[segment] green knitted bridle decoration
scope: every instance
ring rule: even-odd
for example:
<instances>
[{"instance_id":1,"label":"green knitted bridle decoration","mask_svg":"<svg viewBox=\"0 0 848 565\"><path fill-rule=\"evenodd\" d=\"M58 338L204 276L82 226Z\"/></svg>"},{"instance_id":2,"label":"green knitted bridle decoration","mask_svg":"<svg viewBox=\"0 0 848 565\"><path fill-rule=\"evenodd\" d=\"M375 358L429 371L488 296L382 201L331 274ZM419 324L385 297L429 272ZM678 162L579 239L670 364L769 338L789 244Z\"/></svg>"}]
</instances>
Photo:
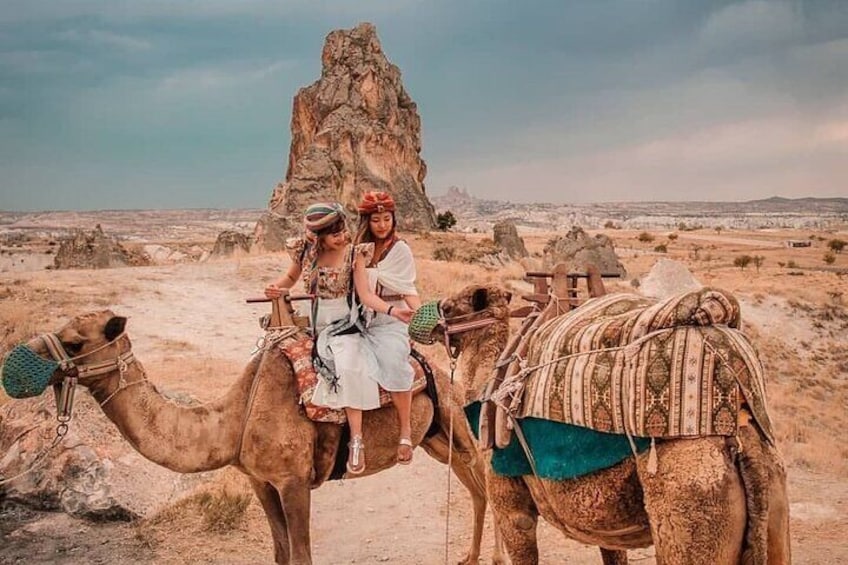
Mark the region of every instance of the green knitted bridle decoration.
<instances>
[{"instance_id":1,"label":"green knitted bridle decoration","mask_svg":"<svg viewBox=\"0 0 848 565\"><path fill-rule=\"evenodd\" d=\"M60 364L52 359L46 359L37 354L27 344L19 344L10 351L3 362L2 373L2 386L10 397L19 399L38 396L47 388L50 379Z\"/></svg>"},{"instance_id":2,"label":"green knitted bridle decoration","mask_svg":"<svg viewBox=\"0 0 848 565\"><path fill-rule=\"evenodd\" d=\"M443 317L439 301L431 301L421 305L411 319L408 328L409 336L415 341L422 344L429 345L434 343L433 332Z\"/></svg>"}]
</instances>

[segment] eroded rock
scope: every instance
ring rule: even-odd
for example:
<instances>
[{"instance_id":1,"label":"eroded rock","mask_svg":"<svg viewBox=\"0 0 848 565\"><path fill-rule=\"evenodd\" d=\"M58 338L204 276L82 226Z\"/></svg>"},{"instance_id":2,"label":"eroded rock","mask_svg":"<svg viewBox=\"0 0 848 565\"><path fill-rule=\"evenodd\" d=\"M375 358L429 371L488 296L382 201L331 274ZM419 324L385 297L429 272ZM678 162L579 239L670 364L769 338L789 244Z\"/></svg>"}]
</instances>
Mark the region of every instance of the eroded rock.
<instances>
[{"instance_id":1,"label":"eroded rock","mask_svg":"<svg viewBox=\"0 0 848 565\"><path fill-rule=\"evenodd\" d=\"M596 265L603 274L617 273L622 277L626 276L626 270L616 255L612 239L602 234L598 234L591 238L581 227L573 227L566 235L550 240L543 250L543 263L546 268L550 268L561 262L566 262L571 270L584 271L587 265L591 264Z\"/></svg>"},{"instance_id":2,"label":"eroded rock","mask_svg":"<svg viewBox=\"0 0 848 565\"><path fill-rule=\"evenodd\" d=\"M127 248L114 238L106 235L98 223L93 231L76 230L71 237L62 241L54 258L54 269L93 269L143 265L149 265L152 261L144 252Z\"/></svg>"},{"instance_id":3,"label":"eroded rock","mask_svg":"<svg viewBox=\"0 0 848 565\"><path fill-rule=\"evenodd\" d=\"M670 259L660 258L653 266L647 275L640 281L639 292L646 296L659 299L664 299L679 294L699 289L703 286L682 263Z\"/></svg>"},{"instance_id":4,"label":"eroded rock","mask_svg":"<svg viewBox=\"0 0 848 565\"><path fill-rule=\"evenodd\" d=\"M515 259L519 259L529 256L523 240L518 234L516 226L513 222L505 220L497 223L493 227L493 237L495 245L503 249L510 258Z\"/></svg>"}]
</instances>

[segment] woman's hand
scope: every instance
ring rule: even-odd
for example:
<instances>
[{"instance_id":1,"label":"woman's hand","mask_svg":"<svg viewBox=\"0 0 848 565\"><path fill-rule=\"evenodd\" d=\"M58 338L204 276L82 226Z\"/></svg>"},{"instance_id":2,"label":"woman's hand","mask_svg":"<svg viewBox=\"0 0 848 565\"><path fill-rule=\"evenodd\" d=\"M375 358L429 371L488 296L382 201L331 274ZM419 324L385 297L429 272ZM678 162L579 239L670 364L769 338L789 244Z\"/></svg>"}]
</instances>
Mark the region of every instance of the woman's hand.
<instances>
[{"instance_id":1,"label":"woman's hand","mask_svg":"<svg viewBox=\"0 0 848 565\"><path fill-rule=\"evenodd\" d=\"M265 298L274 299L280 298L282 294L282 289L275 283L271 283L264 289Z\"/></svg>"},{"instance_id":2,"label":"woman's hand","mask_svg":"<svg viewBox=\"0 0 848 565\"><path fill-rule=\"evenodd\" d=\"M409 323L414 313L414 311L404 306L400 307L392 307L390 315L406 324Z\"/></svg>"}]
</instances>

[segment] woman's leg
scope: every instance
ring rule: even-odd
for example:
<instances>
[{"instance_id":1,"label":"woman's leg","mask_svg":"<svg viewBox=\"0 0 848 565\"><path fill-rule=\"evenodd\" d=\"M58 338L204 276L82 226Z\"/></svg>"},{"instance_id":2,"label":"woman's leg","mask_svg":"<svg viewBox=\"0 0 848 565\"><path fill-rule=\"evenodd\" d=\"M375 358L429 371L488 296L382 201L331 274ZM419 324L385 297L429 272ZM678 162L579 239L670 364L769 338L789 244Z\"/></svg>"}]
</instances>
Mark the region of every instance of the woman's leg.
<instances>
[{"instance_id":1,"label":"woman's leg","mask_svg":"<svg viewBox=\"0 0 848 565\"><path fill-rule=\"evenodd\" d=\"M364 444L362 440L362 410L353 408L346 407L345 411L350 428L351 440L349 444L349 452L347 466L348 471L352 474L357 474L362 473L365 469L365 463Z\"/></svg>"},{"instance_id":2,"label":"woman's leg","mask_svg":"<svg viewBox=\"0 0 848 565\"><path fill-rule=\"evenodd\" d=\"M404 439L411 444L411 415L412 391L391 392L392 401L398 413L398 417L400 426L400 438L401 442L398 446L398 458L399 462L404 463L411 462L413 446L403 442Z\"/></svg>"}]
</instances>

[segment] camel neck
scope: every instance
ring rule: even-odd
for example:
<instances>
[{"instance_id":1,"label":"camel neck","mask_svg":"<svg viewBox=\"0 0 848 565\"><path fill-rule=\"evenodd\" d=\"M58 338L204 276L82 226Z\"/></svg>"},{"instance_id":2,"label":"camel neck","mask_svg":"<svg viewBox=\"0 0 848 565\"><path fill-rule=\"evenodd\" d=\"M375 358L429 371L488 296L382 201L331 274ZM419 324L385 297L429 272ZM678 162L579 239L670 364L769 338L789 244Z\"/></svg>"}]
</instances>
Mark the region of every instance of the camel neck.
<instances>
[{"instance_id":1,"label":"camel neck","mask_svg":"<svg viewBox=\"0 0 848 565\"><path fill-rule=\"evenodd\" d=\"M506 346L509 335L509 322L505 320L496 323L480 331L470 332L463 337L459 367L467 385L467 389L471 395L480 391L492 375L497 361L501 353Z\"/></svg>"},{"instance_id":2,"label":"camel neck","mask_svg":"<svg viewBox=\"0 0 848 565\"><path fill-rule=\"evenodd\" d=\"M135 449L146 458L169 469L183 473L206 471L223 467L236 461L243 412L245 408L252 378L251 364L242 376L223 397L209 403L192 406L181 406L163 396L151 383L145 381L125 388L118 392L118 374L92 384L90 389L93 396L101 403L114 394L103 407L103 411ZM144 379L144 371L139 361L130 364L125 375L126 384L135 383Z\"/></svg>"}]
</instances>

